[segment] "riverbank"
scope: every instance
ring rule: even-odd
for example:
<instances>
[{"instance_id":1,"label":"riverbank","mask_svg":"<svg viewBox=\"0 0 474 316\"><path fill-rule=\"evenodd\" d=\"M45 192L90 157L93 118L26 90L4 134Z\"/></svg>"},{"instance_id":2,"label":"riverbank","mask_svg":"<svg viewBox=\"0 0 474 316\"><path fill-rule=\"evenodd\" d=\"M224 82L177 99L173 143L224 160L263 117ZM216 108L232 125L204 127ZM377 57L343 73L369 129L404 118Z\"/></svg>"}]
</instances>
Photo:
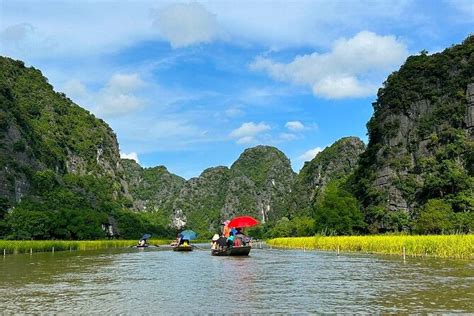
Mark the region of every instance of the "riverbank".
<instances>
[{"instance_id":1,"label":"riverbank","mask_svg":"<svg viewBox=\"0 0 474 316\"><path fill-rule=\"evenodd\" d=\"M76 241L54 240L0 240L0 255L39 252L47 252L73 250L92 250L112 248L123 248L137 245L137 240L98 240ZM150 245L162 245L169 244L170 240L161 240L153 239L148 241Z\"/></svg>"},{"instance_id":2,"label":"riverbank","mask_svg":"<svg viewBox=\"0 0 474 316\"><path fill-rule=\"evenodd\" d=\"M308 249L336 251L361 252L380 254L400 255L413 256L429 256L443 258L474 259L474 235L431 235L423 236L411 235L355 236L326 236L304 237L278 238L267 240L267 244L279 248Z\"/></svg>"}]
</instances>

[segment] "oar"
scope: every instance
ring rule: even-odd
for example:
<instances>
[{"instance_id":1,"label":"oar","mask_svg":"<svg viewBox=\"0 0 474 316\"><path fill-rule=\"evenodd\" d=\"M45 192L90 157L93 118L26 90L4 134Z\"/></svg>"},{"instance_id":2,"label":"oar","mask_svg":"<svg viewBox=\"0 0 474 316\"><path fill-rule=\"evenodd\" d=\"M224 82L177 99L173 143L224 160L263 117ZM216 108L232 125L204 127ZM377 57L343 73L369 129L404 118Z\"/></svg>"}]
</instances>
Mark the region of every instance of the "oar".
<instances>
[{"instance_id":1,"label":"oar","mask_svg":"<svg viewBox=\"0 0 474 316\"><path fill-rule=\"evenodd\" d=\"M192 245L192 247L198 249L203 250L207 250L207 248L203 248L195 245Z\"/></svg>"}]
</instances>

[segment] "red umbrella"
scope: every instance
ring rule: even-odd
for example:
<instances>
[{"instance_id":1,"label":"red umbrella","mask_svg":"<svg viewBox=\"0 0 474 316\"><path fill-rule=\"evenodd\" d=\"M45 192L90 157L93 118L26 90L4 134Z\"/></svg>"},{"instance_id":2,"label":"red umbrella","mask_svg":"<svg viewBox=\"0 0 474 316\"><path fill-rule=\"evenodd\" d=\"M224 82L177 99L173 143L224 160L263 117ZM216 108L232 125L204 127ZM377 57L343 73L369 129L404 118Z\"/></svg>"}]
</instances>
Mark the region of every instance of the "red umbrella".
<instances>
[{"instance_id":1,"label":"red umbrella","mask_svg":"<svg viewBox=\"0 0 474 316\"><path fill-rule=\"evenodd\" d=\"M259 221L254 218L250 216L239 216L241 217L236 217L231 220L228 225L228 227L251 227L259 224Z\"/></svg>"}]
</instances>

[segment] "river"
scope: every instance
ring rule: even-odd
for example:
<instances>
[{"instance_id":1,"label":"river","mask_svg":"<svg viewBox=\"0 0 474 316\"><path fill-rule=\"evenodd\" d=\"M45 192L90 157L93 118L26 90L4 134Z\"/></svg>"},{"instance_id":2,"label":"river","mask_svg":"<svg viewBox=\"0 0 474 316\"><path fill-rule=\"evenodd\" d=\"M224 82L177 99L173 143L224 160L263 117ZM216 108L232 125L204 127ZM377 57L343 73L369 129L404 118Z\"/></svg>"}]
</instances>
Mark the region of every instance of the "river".
<instances>
[{"instance_id":1,"label":"river","mask_svg":"<svg viewBox=\"0 0 474 316\"><path fill-rule=\"evenodd\" d=\"M338 256L332 252L267 249L252 249L249 257L212 257L207 249L197 250L187 254L158 249L131 249L45 253L10 255L0 258L0 305L3 313L145 314L210 313L365 313L413 313L474 312L474 262L470 261L424 258L409 258L404 262L401 257L358 254L342 254Z\"/></svg>"}]
</instances>

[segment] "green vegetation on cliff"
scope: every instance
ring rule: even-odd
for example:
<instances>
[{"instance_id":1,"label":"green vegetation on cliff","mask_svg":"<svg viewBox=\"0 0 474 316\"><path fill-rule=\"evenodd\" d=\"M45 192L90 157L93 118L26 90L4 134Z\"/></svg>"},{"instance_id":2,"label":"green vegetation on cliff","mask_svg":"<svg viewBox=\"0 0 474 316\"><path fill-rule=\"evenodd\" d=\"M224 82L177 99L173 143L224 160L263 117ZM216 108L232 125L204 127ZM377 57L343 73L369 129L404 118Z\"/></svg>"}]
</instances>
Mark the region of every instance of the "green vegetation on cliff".
<instances>
[{"instance_id":1,"label":"green vegetation on cliff","mask_svg":"<svg viewBox=\"0 0 474 316\"><path fill-rule=\"evenodd\" d=\"M312 211L314 204L318 197L324 190L327 184L331 181L345 178L352 173L357 164L360 154L364 151L365 147L364 143L359 138L353 137L344 137L325 149L319 153L311 161L306 162L296 178L289 207L292 214L305 215L309 215Z\"/></svg>"},{"instance_id":2,"label":"green vegetation on cliff","mask_svg":"<svg viewBox=\"0 0 474 316\"><path fill-rule=\"evenodd\" d=\"M0 56L0 237L15 239L89 239L104 238L112 233L121 237L138 238L144 229L152 228L153 232L164 234L167 229L151 224L150 220L139 215L122 211L123 206L129 204L129 197L123 184L123 170L120 163L118 146L115 135L108 125L74 103L63 94L56 92L39 70L25 67L22 62ZM134 228L135 233L126 233L125 228ZM110 232L106 230L108 226L113 226Z\"/></svg>"},{"instance_id":3,"label":"green vegetation on cliff","mask_svg":"<svg viewBox=\"0 0 474 316\"><path fill-rule=\"evenodd\" d=\"M431 231L447 232L452 231L465 232L474 230L474 185L473 160L474 144L472 126L468 126L474 110L472 106L474 90L474 36L470 36L460 45L453 46L440 53L428 55L424 52L417 56L410 56L400 70L389 76L383 87L379 90L377 100L374 104L374 113L367 125L369 134L369 143L366 151L362 154L359 166L354 178L354 188L365 209L365 217L371 232L405 229L416 226L419 231L422 220L430 217L435 223ZM441 208L433 207L433 199L438 200ZM446 215L440 216L434 214L442 211Z\"/></svg>"}]
</instances>

